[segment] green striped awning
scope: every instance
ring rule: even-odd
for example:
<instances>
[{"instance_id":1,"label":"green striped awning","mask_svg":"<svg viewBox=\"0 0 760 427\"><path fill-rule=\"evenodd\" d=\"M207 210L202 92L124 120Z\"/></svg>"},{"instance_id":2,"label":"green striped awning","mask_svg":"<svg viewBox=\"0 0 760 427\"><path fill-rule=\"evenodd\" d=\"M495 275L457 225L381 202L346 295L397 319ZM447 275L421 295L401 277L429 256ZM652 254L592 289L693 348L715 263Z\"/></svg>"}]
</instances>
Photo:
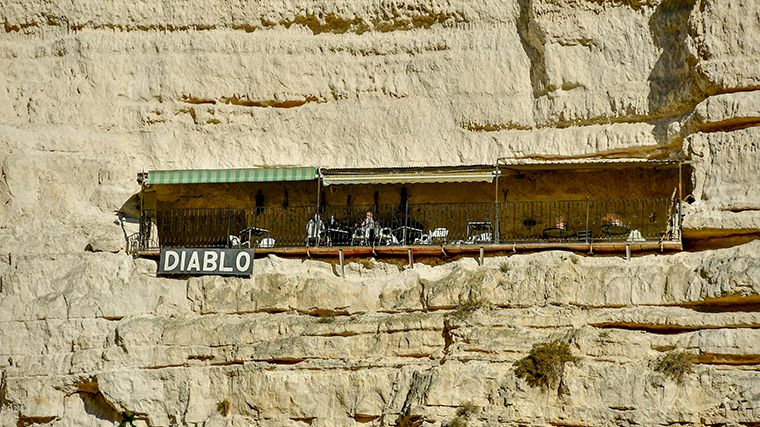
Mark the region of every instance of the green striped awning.
<instances>
[{"instance_id":1,"label":"green striped awning","mask_svg":"<svg viewBox=\"0 0 760 427\"><path fill-rule=\"evenodd\" d=\"M313 167L294 167L286 168L257 168L235 169L208 169L186 170L157 170L149 171L145 183L148 184L198 184L221 183L266 182L315 180L317 176L317 170Z\"/></svg>"}]
</instances>

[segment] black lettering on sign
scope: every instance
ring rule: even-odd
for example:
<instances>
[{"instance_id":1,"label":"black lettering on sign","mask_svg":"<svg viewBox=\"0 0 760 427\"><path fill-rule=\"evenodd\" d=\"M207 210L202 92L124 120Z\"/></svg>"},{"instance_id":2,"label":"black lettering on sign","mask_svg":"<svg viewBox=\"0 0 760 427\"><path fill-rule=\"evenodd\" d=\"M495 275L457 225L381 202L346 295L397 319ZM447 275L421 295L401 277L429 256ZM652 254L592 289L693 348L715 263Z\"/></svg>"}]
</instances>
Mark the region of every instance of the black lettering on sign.
<instances>
[{"instance_id":1,"label":"black lettering on sign","mask_svg":"<svg viewBox=\"0 0 760 427\"><path fill-rule=\"evenodd\" d=\"M175 274L194 275L218 275L250 277L253 271L253 255L251 251L246 249L224 249L202 248L162 248L160 254L158 273L169 275Z\"/></svg>"}]
</instances>

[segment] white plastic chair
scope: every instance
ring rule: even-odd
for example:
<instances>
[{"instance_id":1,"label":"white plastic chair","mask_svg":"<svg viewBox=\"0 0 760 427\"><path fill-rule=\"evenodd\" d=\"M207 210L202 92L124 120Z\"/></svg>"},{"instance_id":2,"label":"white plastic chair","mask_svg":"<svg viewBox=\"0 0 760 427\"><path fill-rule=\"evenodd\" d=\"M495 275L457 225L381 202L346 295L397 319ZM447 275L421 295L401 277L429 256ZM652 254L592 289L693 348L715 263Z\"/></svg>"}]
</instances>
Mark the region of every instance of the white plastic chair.
<instances>
[{"instance_id":1,"label":"white plastic chair","mask_svg":"<svg viewBox=\"0 0 760 427\"><path fill-rule=\"evenodd\" d=\"M264 238L259 241L258 247L263 248L270 248L274 247L275 243L275 239L273 238Z\"/></svg>"},{"instance_id":2,"label":"white plastic chair","mask_svg":"<svg viewBox=\"0 0 760 427\"><path fill-rule=\"evenodd\" d=\"M430 232L430 244L445 244L449 233L449 230L446 228L436 228Z\"/></svg>"}]
</instances>

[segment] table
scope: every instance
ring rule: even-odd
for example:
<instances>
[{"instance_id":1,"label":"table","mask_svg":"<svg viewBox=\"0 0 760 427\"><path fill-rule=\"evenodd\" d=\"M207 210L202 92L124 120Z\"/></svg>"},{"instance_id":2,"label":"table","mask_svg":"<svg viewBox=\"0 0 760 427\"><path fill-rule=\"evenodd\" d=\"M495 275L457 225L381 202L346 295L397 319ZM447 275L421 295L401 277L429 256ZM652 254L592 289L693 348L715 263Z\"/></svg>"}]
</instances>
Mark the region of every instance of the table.
<instances>
[{"instance_id":1,"label":"table","mask_svg":"<svg viewBox=\"0 0 760 427\"><path fill-rule=\"evenodd\" d=\"M547 238L555 238L553 239L567 238L575 235L575 232L570 230L566 228L561 228L553 227L551 228L547 228L543 230L543 236Z\"/></svg>"},{"instance_id":2,"label":"table","mask_svg":"<svg viewBox=\"0 0 760 427\"><path fill-rule=\"evenodd\" d=\"M466 229L467 235L467 243L484 243L489 242L493 239L492 229L492 225L490 221L472 221L467 223Z\"/></svg>"},{"instance_id":3,"label":"table","mask_svg":"<svg viewBox=\"0 0 760 427\"><path fill-rule=\"evenodd\" d=\"M251 237L259 237L269 233L269 230L257 227L248 227L240 231L241 241L241 245L248 244L248 247L252 247L250 245ZM244 236L247 236L247 239L244 239Z\"/></svg>"},{"instance_id":4,"label":"table","mask_svg":"<svg viewBox=\"0 0 760 427\"><path fill-rule=\"evenodd\" d=\"M394 233L398 239L402 244L408 244L409 242L421 237L424 231L424 230L418 228L407 226L402 226L394 230Z\"/></svg>"},{"instance_id":5,"label":"table","mask_svg":"<svg viewBox=\"0 0 760 427\"><path fill-rule=\"evenodd\" d=\"M337 228L327 228L328 238L328 245L339 244L346 244L351 241L349 231L343 229Z\"/></svg>"},{"instance_id":6,"label":"table","mask_svg":"<svg viewBox=\"0 0 760 427\"><path fill-rule=\"evenodd\" d=\"M602 233L607 235L609 239L613 236L623 235L629 233L630 229L628 226L621 224L604 224L600 227Z\"/></svg>"}]
</instances>

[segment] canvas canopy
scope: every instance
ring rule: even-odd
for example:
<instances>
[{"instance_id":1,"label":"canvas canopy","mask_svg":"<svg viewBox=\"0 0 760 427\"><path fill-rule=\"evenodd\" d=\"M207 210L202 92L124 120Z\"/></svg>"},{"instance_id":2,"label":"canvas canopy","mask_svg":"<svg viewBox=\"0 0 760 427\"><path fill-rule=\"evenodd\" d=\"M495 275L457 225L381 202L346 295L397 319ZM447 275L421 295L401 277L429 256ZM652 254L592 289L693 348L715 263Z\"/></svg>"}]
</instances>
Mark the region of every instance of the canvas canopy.
<instances>
[{"instance_id":1,"label":"canvas canopy","mask_svg":"<svg viewBox=\"0 0 760 427\"><path fill-rule=\"evenodd\" d=\"M317 178L317 170L313 167L292 167L290 168L257 168L235 169L208 169L186 170L154 170L148 172L144 183L156 185L173 184L199 184L222 183L269 182L313 180Z\"/></svg>"},{"instance_id":2,"label":"canvas canopy","mask_svg":"<svg viewBox=\"0 0 760 427\"><path fill-rule=\"evenodd\" d=\"M322 176L324 186L343 184L396 184L419 183L440 183L463 182L493 182L495 175L495 170L492 169L488 170L407 170L403 171L387 170L364 171L348 173L324 172Z\"/></svg>"}]
</instances>

